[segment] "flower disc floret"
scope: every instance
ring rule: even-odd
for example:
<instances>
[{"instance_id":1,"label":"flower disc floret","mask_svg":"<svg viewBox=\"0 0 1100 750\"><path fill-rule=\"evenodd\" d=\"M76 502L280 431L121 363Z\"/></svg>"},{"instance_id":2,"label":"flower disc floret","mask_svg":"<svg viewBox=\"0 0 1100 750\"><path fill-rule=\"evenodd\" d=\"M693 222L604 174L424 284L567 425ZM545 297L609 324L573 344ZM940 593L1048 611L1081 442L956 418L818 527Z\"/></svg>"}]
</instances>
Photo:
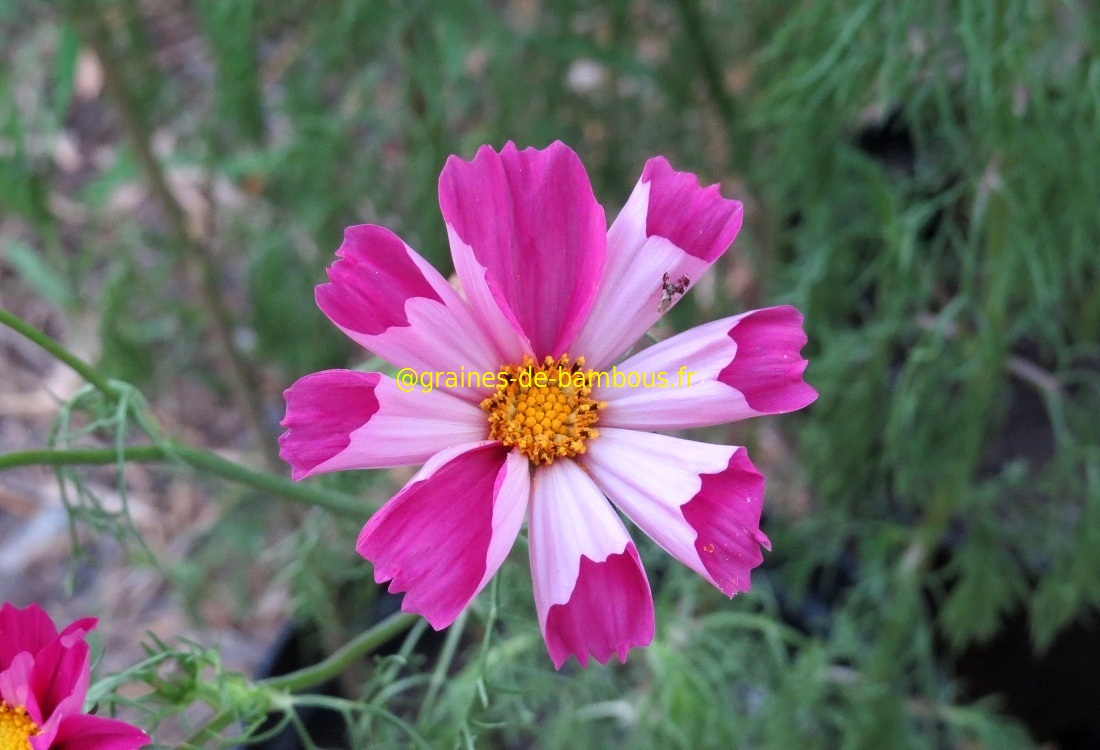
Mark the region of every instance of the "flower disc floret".
<instances>
[{"instance_id":1,"label":"flower disc floret","mask_svg":"<svg viewBox=\"0 0 1100 750\"><path fill-rule=\"evenodd\" d=\"M598 420L598 410L605 404L591 399L592 373L583 371L584 358L580 357L571 366L569 354L565 354L556 360L548 356L538 365L529 357L521 365L508 365L499 372L496 392L479 405L489 414L490 439L499 440L507 447L515 447L535 465L549 465L558 457L572 457L585 452L587 441L599 435L594 426Z\"/></svg>"},{"instance_id":2,"label":"flower disc floret","mask_svg":"<svg viewBox=\"0 0 1100 750\"><path fill-rule=\"evenodd\" d=\"M5 701L0 701L0 750L32 750L29 738L40 733L39 728L30 717L23 706L11 707Z\"/></svg>"}]
</instances>

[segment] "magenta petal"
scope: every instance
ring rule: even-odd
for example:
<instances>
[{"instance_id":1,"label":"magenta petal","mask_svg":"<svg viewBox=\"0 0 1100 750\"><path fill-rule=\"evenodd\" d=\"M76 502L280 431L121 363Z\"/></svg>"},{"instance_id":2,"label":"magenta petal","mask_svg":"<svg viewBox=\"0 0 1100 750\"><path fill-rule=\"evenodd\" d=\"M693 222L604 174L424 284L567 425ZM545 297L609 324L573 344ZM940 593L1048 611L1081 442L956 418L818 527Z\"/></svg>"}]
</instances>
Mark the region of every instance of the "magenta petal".
<instances>
[{"instance_id":1,"label":"magenta petal","mask_svg":"<svg viewBox=\"0 0 1100 750\"><path fill-rule=\"evenodd\" d=\"M537 470L532 491L529 532L530 555L536 605L547 648L557 669L572 655L585 667L590 655L603 664L615 653L622 661L630 648L650 644L654 633L654 614L649 585L635 548L623 524L593 482L577 464L565 458Z\"/></svg>"},{"instance_id":2,"label":"magenta petal","mask_svg":"<svg viewBox=\"0 0 1100 750\"><path fill-rule=\"evenodd\" d=\"M509 454L498 442L457 447L433 457L404 489L379 510L364 527L357 543L358 553L375 564L375 579L380 583L391 580L390 592L406 592L401 609L423 615L436 630L448 626L486 584L506 556L519 531L527 504L529 488L528 462L518 454Z\"/></svg>"},{"instance_id":3,"label":"magenta petal","mask_svg":"<svg viewBox=\"0 0 1100 750\"><path fill-rule=\"evenodd\" d=\"M484 413L476 406L439 390L403 392L393 379L380 374L345 370L330 370L304 376L284 392L288 408L282 426L289 428L280 438L280 456L291 465L294 480L316 474L347 469L377 468L421 463L444 448L485 439L488 431Z\"/></svg>"},{"instance_id":4,"label":"magenta petal","mask_svg":"<svg viewBox=\"0 0 1100 750\"><path fill-rule=\"evenodd\" d=\"M730 596L750 589L750 571L763 561L760 545L770 549L770 543L759 528L765 485L764 479L750 462L743 448L700 443L658 434L605 427L597 440L591 442L582 462L598 486L635 523L669 553Z\"/></svg>"},{"instance_id":5,"label":"magenta petal","mask_svg":"<svg viewBox=\"0 0 1100 750\"><path fill-rule=\"evenodd\" d=\"M749 572L764 560L760 548L771 549L770 539L758 528L765 484L765 480L749 459L745 450L741 447L731 458L724 472L703 476L701 489L682 509L684 518L698 533L695 546L714 582L728 596L750 589Z\"/></svg>"},{"instance_id":6,"label":"magenta petal","mask_svg":"<svg viewBox=\"0 0 1100 750\"><path fill-rule=\"evenodd\" d=\"M404 242L392 232L382 227L371 225L347 227L342 245L337 251L338 261L328 269L330 283L317 287L316 298L319 306L340 328L368 335L376 335L393 326L407 326L409 322L405 314L405 302L411 298L421 297L441 303L442 301L410 256Z\"/></svg>"},{"instance_id":7,"label":"magenta petal","mask_svg":"<svg viewBox=\"0 0 1100 750\"><path fill-rule=\"evenodd\" d=\"M741 226L742 206L739 202L722 198L716 186L702 188L693 174L673 171L664 158L656 157L648 162L638 184L608 232L607 262L598 295L588 319L575 341L573 351L586 357L588 367L604 370L632 346L661 316L664 310L678 302L680 295L672 295L663 306L665 274L673 286L686 276L685 290L689 290L731 244Z\"/></svg>"},{"instance_id":8,"label":"magenta petal","mask_svg":"<svg viewBox=\"0 0 1100 750\"><path fill-rule=\"evenodd\" d=\"M602 665L614 654L624 663L630 647L649 645L654 633L654 619L649 586L635 546L630 542L623 553L613 554L598 563L582 556L576 587L567 603L552 606L548 611L545 629L548 649L556 668L560 668L570 655L575 655L582 667L586 667L589 653Z\"/></svg>"},{"instance_id":9,"label":"magenta petal","mask_svg":"<svg viewBox=\"0 0 1100 750\"><path fill-rule=\"evenodd\" d=\"M24 706L29 716L37 725L41 726L45 719L39 707L37 699L32 690L30 682L34 664L34 656L29 652L24 651L16 655L4 670L0 670L0 699L12 706Z\"/></svg>"},{"instance_id":10,"label":"magenta petal","mask_svg":"<svg viewBox=\"0 0 1100 750\"><path fill-rule=\"evenodd\" d=\"M463 292L471 307L475 311L479 330L491 339L500 363L522 362L525 357L535 357L529 339L490 272L475 256L472 247L458 236L453 227L447 225L448 237L456 273L461 282Z\"/></svg>"},{"instance_id":11,"label":"magenta petal","mask_svg":"<svg viewBox=\"0 0 1100 750\"><path fill-rule=\"evenodd\" d=\"M27 651L33 655L57 638L58 633L54 624L48 615L35 602L20 610L9 603L4 603L0 608L0 671L6 670L17 653Z\"/></svg>"},{"instance_id":12,"label":"magenta petal","mask_svg":"<svg viewBox=\"0 0 1100 750\"><path fill-rule=\"evenodd\" d=\"M309 475L314 469L347 449L351 441L351 433L369 422L380 407L374 391L382 376L377 373L364 373L342 370L332 370L311 374L300 379L284 392L287 408L285 417L281 424L289 429L280 437L280 457L292 465L294 479L299 479Z\"/></svg>"},{"instance_id":13,"label":"magenta petal","mask_svg":"<svg viewBox=\"0 0 1100 750\"><path fill-rule=\"evenodd\" d=\"M141 730L122 721L85 714L76 714L67 717L61 722L53 741L48 747L52 750L135 750L151 743L150 738Z\"/></svg>"},{"instance_id":14,"label":"magenta petal","mask_svg":"<svg viewBox=\"0 0 1100 750\"><path fill-rule=\"evenodd\" d=\"M84 639L85 636L97 627L98 622L97 618L91 617L86 617L75 621L69 625L60 633L59 638L63 646L67 648Z\"/></svg>"},{"instance_id":15,"label":"magenta petal","mask_svg":"<svg viewBox=\"0 0 1100 750\"><path fill-rule=\"evenodd\" d=\"M608 403L600 417L600 425L640 430L679 429L715 425L761 415L786 412L804 407L817 398L816 391L802 380L807 363L798 352L807 340L802 330L802 315L794 307L784 306L757 310L698 326L645 349L616 366L623 373L666 373L668 387L597 387L592 397Z\"/></svg>"},{"instance_id":16,"label":"magenta petal","mask_svg":"<svg viewBox=\"0 0 1100 750\"><path fill-rule=\"evenodd\" d=\"M81 641L68 648L64 647L60 637L41 651L37 656L30 675L30 686L37 699L43 717L50 717L64 702L69 701L78 711L82 706L90 682L90 656L88 644Z\"/></svg>"},{"instance_id":17,"label":"magenta petal","mask_svg":"<svg viewBox=\"0 0 1100 750\"><path fill-rule=\"evenodd\" d=\"M484 145L470 163L453 156L448 159L439 181L440 206L446 222L461 243L469 247L477 264L485 269L484 278L479 278L468 260L457 257L462 248L451 247L456 252L455 265L472 304L487 320L499 317L494 311L485 310L489 297L471 290L488 286L505 317L516 321L539 359L546 355L557 357L569 347L591 309L604 266L606 247L606 220L602 207L596 202L586 173L576 153L558 141L541 151L531 148L520 151L511 141L498 153Z\"/></svg>"},{"instance_id":18,"label":"magenta petal","mask_svg":"<svg viewBox=\"0 0 1100 750\"><path fill-rule=\"evenodd\" d=\"M495 371L501 360L491 340L482 333L470 307L435 269L393 233L381 227L363 225L347 228L343 243L337 253L340 259L327 271L331 282L317 287L316 298L319 306L333 322L358 343L394 365L421 371ZM478 403L488 390L459 387L454 392Z\"/></svg>"},{"instance_id":19,"label":"magenta petal","mask_svg":"<svg viewBox=\"0 0 1100 750\"><path fill-rule=\"evenodd\" d=\"M798 353L808 340L802 328L803 317L795 307L781 306L756 311L743 317L728 334L737 346L735 358L719 373L718 380L734 388L743 395L749 407L759 413L772 414L789 412L803 407L817 399L817 392L802 379L807 363Z\"/></svg>"},{"instance_id":20,"label":"magenta petal","mask_svg":"<svg viewBox=\"0 0 1100 750\"><path fill-rule=\"evenodd\" d=\"M740 202L723 198L717 185L701 188L694 174L675 171L664 157L658 156L649 160L643 170L641 180L650 185L648 210L646 216L646 235L664 237L689 254L712 264L730 246L739 231L742 220L742 206Z\"/></svg>"}]
</instances>

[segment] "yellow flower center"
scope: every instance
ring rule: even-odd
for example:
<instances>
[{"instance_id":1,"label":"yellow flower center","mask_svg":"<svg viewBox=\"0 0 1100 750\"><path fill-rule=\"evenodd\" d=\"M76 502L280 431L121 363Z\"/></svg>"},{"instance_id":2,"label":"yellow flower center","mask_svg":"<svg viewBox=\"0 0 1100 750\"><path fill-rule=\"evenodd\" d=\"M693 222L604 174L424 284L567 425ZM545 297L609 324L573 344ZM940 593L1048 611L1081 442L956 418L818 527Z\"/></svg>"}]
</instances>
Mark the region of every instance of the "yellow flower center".
<instances>
[{"instance_id":1,"label":"yellow flower center","mask_svg":"<svg viewBox=\"0 0 1100 750\"><path fill-rule=\"evenodd\" d=\"M490 425L490 439L501 440L506 447L516 447L536 465L552 463L557 457L571 457L585 452L587 440L597 437L598 433L593 427L598 419L598 409L606 405L591 398L592 371L583 372L584 358L580 357L571 367L567 353L555 361L548 356L540 366L528 357L521 365L510 365L500 370L496 392L479 405L487 412Z\"/></svg>"},{"instance_id":2,"label":"yellow flower center","mask_svg":"<svg viewBox=\"0 0 1100 750\"><path fill-rule=\"evenodd\" d=\"M40 729L27 714L24 706L12 707L0 699L0 750L33 750L29 741L30 737L39 734Z\"/></svg>"}]
</instances>

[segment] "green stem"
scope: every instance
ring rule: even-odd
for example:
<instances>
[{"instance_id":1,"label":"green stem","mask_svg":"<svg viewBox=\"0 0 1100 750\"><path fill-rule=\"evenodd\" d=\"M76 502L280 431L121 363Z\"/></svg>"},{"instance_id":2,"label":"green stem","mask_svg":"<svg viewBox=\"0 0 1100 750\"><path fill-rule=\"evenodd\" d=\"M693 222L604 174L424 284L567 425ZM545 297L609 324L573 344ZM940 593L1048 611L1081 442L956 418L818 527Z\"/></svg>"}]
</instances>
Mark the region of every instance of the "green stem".
<instances>
[{"instance_id":1,"label":"green stem","mask_svg":"<svg viewBox=\"0 0 1100 750\"><path fill-rule=\"evenodd\" d=\"M235 716L234 712L227 709L223 709L214 716L204 725L183 743L183 747L189 748L194 747L201 747L205 741L218 738L220 732L234 720Z\"/></svg>"},{"instance_id":2,"label":"green stem","mask_svg":"<svg viewBox=\"0 0 1100 750\"><path fill-rule=\"evenodd\" d=\"M198 470L276 494L295 502L322 507L355 518L362 518L367 510L363 503L353 496L295 483L281 476L253 470L210 452L172 441L164 441L152 446L130 446L117 448L60 450L48 449L14 452L0 455L0 471L24 466L43 465L55 466L116 464L121 461L151 462L178 461ZM0 322L18 332L73 369L112 402L120 397L119 390L102 374L41 331L7 310L0 309Z\"/></svg>"},{"instance_id":3,"label":"green stem","mask_svg":"<svg viewBox=\"0 0 1100 750\"><path fill-rule=\"evenodd\" d=\"M706 22L695 0L677 0L681 22L694 50L698 65L705 80L709 94L719 112L728 135L733 136L729 132L735 122L736 105L733 97L727 88L724 75L720 61L706 33ZM735 148L731 153L738 154Z\"/></svg>"},{"instance_id":4,"label":"green stem","mask_svg":"<svg viewBox=\"0 0 1100 750\"><path fill-rule=\"evenodd\" d=\"M324 682L340 674L354 661L375 650L394 637L411 627L418 619L417 615L398 611L368 630L364 632L322 661L312 666L288 674L265 679L260 684L273 688L292 692L301 691Z\"/></svg>"},{"instance_id":5,"label":"green stem","mask_svg":"<svg viewBox=\"0 0 1100 750\"><path fill-rule=\"evenodd\" d=\"M417 615L401 612L397 612L361 634L324 660L312 666L291 673L262 680L257 683L259 688L274 691L299 692L323 683L342 673L351 663L376 650L394 637L411 627L419 619ZM223 709L216 714L184 743L183 747L198 747L205 741L217 738L222 730L235 720L236 714L232 709Z\"/></svg>"},{"instance_id":6,"label":"green stem","mask_svg":"<svg viewBox=\"0 0 1100 750\"><path fill-rule=\"evenodd\" d=\"M66 349L44 333L12 313L6 310L0 309L0 322L19 333L39 346L74 370L89 383L102 393L109 399L113 400L117 398L118 392L105 377L88 364Z\"/></svg>"},{"instance_id":7,"label":"green stem","mask_svg":"<svg viewBox=\"0 0 1100 750\"><path fill-rule=\"evenodd\" d=\"M280 465L277 451L264 417L264 410L259 387L260 377L252 361L245 357L235 342L233 316L222 296L217 265L207 241L200 238L189 228L187 215L169 185L164 171L152 150L152 132L136 106L135 95L126 74L126 63L116 55L106 18L77 6L72 17L103 64L105 92L117 110L123 130L128 137L154 196L162 209L177 243L184 253L184 259L207 314L218 348L218 354L232 389L257 440L259 449L271 469Z\"/></svg>"},{"instance_id":8,"label":"green stem","mask_svg":"<svg viewBox=\"0 0 1100 750\"><path fill-rule=\"evenodd\" d=\"M438 661L431 675L426 693L419 710L417 721L418 726L423 723L443 686L452 663L463 636L469 613L469 609L465 609L448 630L446 639Z\"/></svg>"},{"instance_id":9,"label":"green stem","mask_svg":"<svg viewBox=\"0 0 1100 750\"><path fill-rule=\"evenodd\" d=\"M253 470L213 453L167 440L163 445L143 446L127 446L120 451L114 448L54 450L47 449L16 452L0 455L0 471L20 467L38 465L62 466L79 465L105 465L126 462L163 462L177 460L194 469L279 495L294 502L320 507L354 518L363 518L367 513L368 507L354 496L296 483L279 476Z\"/></svg>"}]
</instances>

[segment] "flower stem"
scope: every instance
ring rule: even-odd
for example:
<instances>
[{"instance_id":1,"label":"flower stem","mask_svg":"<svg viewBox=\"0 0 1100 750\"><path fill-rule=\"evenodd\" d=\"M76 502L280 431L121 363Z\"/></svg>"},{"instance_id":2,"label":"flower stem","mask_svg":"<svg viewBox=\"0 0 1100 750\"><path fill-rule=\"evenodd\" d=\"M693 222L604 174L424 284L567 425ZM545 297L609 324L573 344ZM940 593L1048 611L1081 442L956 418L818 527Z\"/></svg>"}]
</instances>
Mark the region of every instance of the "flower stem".
<instances>
[{"instance_id":1,"label":"flower stem","mask_svg":"<svg viewBox=\"0 0 1100 750\"><path fill-rule=\"evenodd\" d=\"M402 612L397 612L361 634L322 661L314 665L291 673L262 680L260 684L273 688L292 692L301 691L324 682L338 675L356 660L370 653L409 628L418 620L418 615Z\"/></svg>"},{"instance_id":2,"label":"flower stem","mask_svg":"<svg viewBox=\"0 0 1100 750\"><path fill-rule=\"evenodd\" d=\"M217 738L220 731L234 721L235 715L233 711L228 709L223 709L216 714L204 725L183 743L182 747L187 748L194 748L201 747L203 742Z\"/></svg>"},{"instance_id":3,"label":"flower stem","mask_svg":"<svg viewBox=\"0 0 1100 750\"><path fill-rule=\"evenodd\" d=\"M680 18L696 52L698 63L712 98L721 115L727 124L733 119L735 112L735 105L732 98L726 88L721 65L705 31L706 23L699 8L694 0L678 0L677 4L680 12Z\"/></svg>"},{"instance_id":4,"label":"flower stem","mask_svg":"<svg viewBox=\"0 0 1100 750\"><path fill-rule=\"evenodd\" d=\"M696 58L696 62L705 81L709 95L718 111L728 136L732 139L731 130L735 122L736 112L736 104L727 87L721 64L717 54L707 35L706 22L696 0L677 0L680 20L689 39ZM735 149L731 151L735 156L739 151Z\"/></svg>"},{"instance_id":5,"label":"flower stem","mask_svg":"<svg viewBox=\"0 0 1100 750\"><path fill-rule=\"evenodd\" d=\"M94 12L89 13L79 6L73 10L73 20L102 63L105 91L118 113L122 125L155 198L166 218L177 245L182 249L183 261L206 311L217 346L217 354L233 391L256 438L259 449L270 469L281 465L265 419L257 369L252 361L245 357L235 342L233 316L222 295L218 269L207 237L189 227L187 214L169 184L164 171L152 150L152 132L136 105L134 92L126 74L127 67L115 52L107 20Z\"/></svg>"},{"instance_id":6,"label":"flower stem","mask_svg":"<svg viewBox=\"0 0 1100 750\"><path fill-rule=\"evenodd\" d=\"M57 466L114 464L123 461L147 462L176 461L201 471L279 495L294 502L317 506L351 517L362 518L366 509L361 501L354 496L296 483L277 475L256 471L207 451L170 440L163 440L154 445L80 449L45 449L14 452L0 455L0 471L26 466L41 465ZM120 397L119 389L102 374L44 333L12 313L0 308L0 322L24 336L73 369L112 402Z\"/></svg>"},{"instance_id":7,"label":"flower stem","mask_svg":"<svg viewBox=\"0 0 1100 750\"><path fill-rule=\"evenodd\" d=\"M89 383L111 400L118 398L118 391L102 374L41 331L7 310L0 309L0 322L19 333L67 365L75 371Z\"/></svg>"},{"instance_id":8,"label":"flower stem","mask_svg":"<svg viewBox=\"0 0 1100 750\"><path fill-rule=\"evenodd\" d=\"M340 674L353 662L376 650L393 638L409 628L419 619L417 615L401 612L397 612L371 628L365 631L325 659L315 665L287 674L261 680L256 683L258 689L283 692L300 692L325 682ZM229 707L218 712L182 745L187 748L198 747L205 741L217 738L220 732L237 718L238 713ZM274 705L284 705L283 710L290 710L290 703L276 700Z\"/></svg>"},{"instance_id":9,"label":"flower stem","mask_svg":"<svg viewBox=\"0 0 1100 750\"><path fill-rule=\"evenodd\" d=\"M464 610L448 630L446 639L439 658L430 678L427 689L418 714L417 724L421 725L436 701L446 679L447 675L463 636L470 610Z\"/></svg>"},{"instance_id":10,"label":"flower stem","mask_svg":"<svg viewBox=\"0 0 1100 750\"><path fill-rule=\"evenodd\" d=\"M20 467L38 465L60 466L81 465L105 465L121 462L167 462L175 460L197 470L275 494L294 502L320 507L353 518L364 518L368 509L362 501L351 495L296 483L279 476L254 470L224 458L214 453L171 441L157 445L124 447L121 451L114 448L92 449L47 449L16 452L0 455L0 471Z\"/></svg>"}]
</instances>

